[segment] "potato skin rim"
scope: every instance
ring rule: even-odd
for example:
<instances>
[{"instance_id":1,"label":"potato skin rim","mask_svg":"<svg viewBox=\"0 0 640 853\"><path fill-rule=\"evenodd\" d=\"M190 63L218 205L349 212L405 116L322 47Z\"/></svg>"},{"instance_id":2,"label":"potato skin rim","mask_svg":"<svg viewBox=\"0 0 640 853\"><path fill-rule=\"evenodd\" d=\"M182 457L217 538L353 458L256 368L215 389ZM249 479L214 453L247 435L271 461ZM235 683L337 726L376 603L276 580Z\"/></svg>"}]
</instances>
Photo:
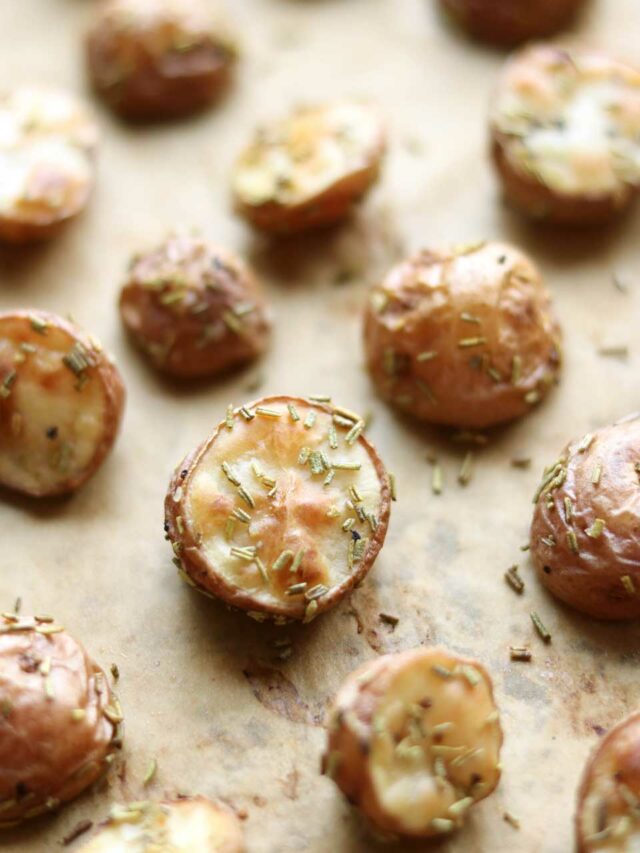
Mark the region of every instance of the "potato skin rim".
<instances>
[{"instance_id":1,"label":"potato skin rim","mask_svg":"<svg viewBox=\"0 0 640 853\"><path fill-rule=\"evenodd\" d=\"M171 544L181 543L179 560L183 571L189 577L200 592L220 599L232 607L260 614L267 618L304 619L306 602L293 602L289 605L258 602L250 594L231 585L211 565L201 551L189 526L180 535L176 520L178 516L187 517L185 510L185 501L190 479L198 463L226 426L224 420L217 425L212 434L177 466L171 479L165 500L165 515L166 535ZM364 436L360 435L358 439L364 446L376 472L380 486L380 505L377 528L372 534L363 557L354 567L354 571L344 583L331 589L329 593L318 599L317 615L332 608L365 578L378 555L385 540L389 522L391 502L391 484L385 467L375 448ZM262 405L293 403L312 407L327 414L332 414L335 408L329 404L319 403L298 396L275 395L257 399L244 405L250 409ZM173 499L177 487L183 487L179 502ZM188 472L185 476L180 476L184 470Z\"/></svg>"}]
</instances>

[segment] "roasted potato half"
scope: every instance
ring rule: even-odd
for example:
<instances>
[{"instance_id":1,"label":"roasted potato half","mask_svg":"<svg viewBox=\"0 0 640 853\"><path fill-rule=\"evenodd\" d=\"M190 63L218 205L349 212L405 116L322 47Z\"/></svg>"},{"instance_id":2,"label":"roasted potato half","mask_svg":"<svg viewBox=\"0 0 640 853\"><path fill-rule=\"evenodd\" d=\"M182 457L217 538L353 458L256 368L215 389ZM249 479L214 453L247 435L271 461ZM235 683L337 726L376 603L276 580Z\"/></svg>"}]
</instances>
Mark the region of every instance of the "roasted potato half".
<instances>
[{"instance_id":1,"label":"roasted potato half","mask_svg":"<svg viewBox=\"0 0 640 853\"><path fill-rule=\"evenodd\" d=\"M123 412L125 393L119 371L95 338L86 335L75 325L54 314L35 310L0 313L0 485L37 497L65 494L74 491L97 471L115 441Z\"/></svg>"},{"instance_id":2,"label":"roasted potato half","mask_svg":"<svg viewBox=\"0 0 640 853\"><path fill-rule=\"evenodd\" d=\"M584 0L502 0L440 0L441 5L454 21L468 31L473 37L490 43L504 46L515 45L522 42L551 35L569 24L580 8L586 4Z\"/></svg>"},{"instance_id":3,"label":"roasted potato half","mask_svg":"<svg viewBox=\"0 0 640 853\"><path fill-rule=\"evenodd\" d=\"M201 377L214 375L258 357L266 347L271 326L263 293L252 273L240 259L200 238L174 235L154 251L135 257L131 264L127 282L121 291L120 302L121 317L132 338L160 371L178 377Z\"/></svg>"},{"instance_id":4,"label":"roasted potato half","mask_svg":"<svg viewBox=\"0 0 640 853\"><path fill-rule=\"evenodd\" d=\"M499 753L503 740L489 675L478 662L462 658L441 648L420 648L376 658L351 674L340 689L328 717L328 744L322 769L377 830L397 836L420 838L448 834L461 825L471 805L492 793L500 779Z\"/></svg>"},{"instance_id":5,"label":"roasted potato half","mask_svg":"<svg viewBox=\"0 0 640 853\"><path fill-rule=\"evenodd\" d=\"M594 225L608 220L627 206L637 194L640 183L640 72L604 55L539 43L523 49L508 61L501 76L492 107L490 120L493 155L506 200L530 218L568 225Z\"/></svg>"},{"instance_id":6,"label":"roasted potato half","mask_svg":"<svg viewBox=\"0 0 640 853\"><path fill-rule=\"evenodd\" d=\"M379 117L373 108L363 103L345 101L321 106L299 108L288 117L260 129L238 160L233 178L233 192L237 210L255 227L264 231L278 233L293 233L333 224L346 217L378 178L385 147L385 133Z\"/></svg>"},{"instance_id":7,"label":"roasted potato half","mask_svg":"<svg viewBox=\"0 0 640 853\"><path fill-rule=\"evenodd\" d=\"M111 692L105 674L89 657L81 645L48 617L32 618L3 614L0 618L0 827L7 827L57 809L59 805L74 798L95 781L107 768L119 746L122 715L118 701Z\"/></svg>"},{"instance_id":8,"label":"roasted potato half","mask_svg":"<svg viewBox=\"0 0 640 853\"><path fill-rule=\"evenodd\" d=\"M223 853L244 853L245 849L242 830L237 819L229 810L202 797L195 797L161 802L136 802L126 806L113 806L109 817L91 840L80 849L78 853L138 853L156 851L160 853Z\"/></svg>"},{"instance_id":9,"label":"roasted potato half","mask_svg":"<svg viewBox=\"0 0 640 853\"><path fill-rule=\"evenodd\" d=\"M391 482L376 451L363 435L364 422L352 413L320 401L275 395L227 412L227 417L198 449L188 455L175 472L165 501L166 533L174 548L175 561L184 580L202 591L246 611L259 622L269 618L281 623L292 620L308 621L333 606L365 577L384 542L390 514Z\"/></svg>"},{"instance_id":10,"label":"roasted potato half","mask_svg":"<svg viewBox=\"0 0 640 853\"><path fill-rule=\"evenodd\" d=\"M46 239L55 235L66 222L80 213L87 203L94 181L94 156L98 140L97 127L87 109L72 95L62 91L31 87L23 87L0 95L0 240L12 243L22 243Z\"/></svg>"},{"instance_id":11,"label":"roasted potato half","mask_svg":"<svg viewBox=\"0 0 640 853\"><path fill-rule=\"evenodd\" d=\"M558 379L560 363L559 327L552 313L549 295L533 262L517 249L504 243L489 242L421 253L395 267L380 285L372 287L365 312L364 341L368 370L381 396L398 408L425 422L480 429L522 416L537 404Z\"/></svg>"},{"instance_id":12,"label":"roasted potato half","mask_svg":"<svg viewBox=\"0 0 640 853\"><path fill-rule=\"evenodd\" d=\"M86 51L89 74L95 89L116 112L129 119L159 119L172 118L197 111L211 104L227 88L236 58L236 48L224 23L216 18L204 0L106 0L99 8L87 37Z\"/></svg>"},{"instance_id":13,"label":"roasted potato half","mask_svg":"<svg viewBox=\"0 0 640 853\"><path fill-rule=\"evenodd\" d=\"M585 614L602 619L632 619L640 617L640 551L637 534L640 511L640 496L638 448L640 444L640 417L636 415L604 428L567 445L556 461L546 468L535 498L535 507L531 531L531 555L541 581L558 598Z\"/></svg>"},{"instance_id":14,"label":"roasted potato half","mask_svg":"<svg viewBox=\"0 0 640 853\"><path fill-rule=\"evenodd\" d=\"M611 730L595 749L586 766L578 794L576 821L577 853L631 853L638 848L640 841L640 713L635 713Z\"/></svg>"}]
</instances>

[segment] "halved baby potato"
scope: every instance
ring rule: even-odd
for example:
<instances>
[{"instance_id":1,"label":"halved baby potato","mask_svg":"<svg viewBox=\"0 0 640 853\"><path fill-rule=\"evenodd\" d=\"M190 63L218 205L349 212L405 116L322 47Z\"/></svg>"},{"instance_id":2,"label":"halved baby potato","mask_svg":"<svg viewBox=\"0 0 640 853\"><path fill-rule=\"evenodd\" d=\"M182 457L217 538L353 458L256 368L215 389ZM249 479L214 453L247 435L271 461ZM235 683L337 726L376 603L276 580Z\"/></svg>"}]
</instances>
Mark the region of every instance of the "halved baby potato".
<instances>
[{"instance_id":1,"label":"halved baby potato","mask_svg":"<svg viewBox=\"0 0 640 853\"><path fill-rule=\"evenodd\" d=\"M202 0L107 0L99 8L87 39L87 64L94 88L117 113L132 119L160 119L176 117L202 109L215 101L228 85L236 57L236 48L224 24L213 15L210 5Z\"/></svg>"},{"instance_id":2,"label":"halved baby potato","mask_svg":"<svg viewBox=\"0 0 640 853\"><path fill-rule=\"evenodd\" d=\"M493 792L500 779L499 755L502 743L502 733L489 675L480 664L439 648L420 648L376 658L351 674L340 688L328 717L328 745L323 761L323 772L331 777L350 802L357 807L376 830L395 836L418 838L445 835L461 826L470 807Z\"/></svg>"},{"instance_id":3,"label":"halved baby potato","mask_svg":"<svg viewBox=\"0 0 640 853\"><path fill-rule=\"evenodd\" d=\"M141 853L155 851L159 853L244 853L245 849L242 830L236 817L229 810L202 797L194 797L162 802L136 802L123 806L113 806L109 817L91 840L80 849L77 853Z\"/></svg>"},{"instance_id":4,"label":"halved baby potato","mask_svg":"<svg viewBox=\"0 0 640 853\"><path fill-rule=\"evenodd\" d=\"M600 619L634 619L640 617L640 547L637 534L640 515L640 416L634 415L569 443L555 462L546 468L535 498L535 507L531 529L530 552L540 580L558 598L581 612Z\"/></svg>"},{"instance_id":5,"label":"halved baby potato","mask_svg":"<svg viewBox=\"0 0 640 853\"><path fill-rule=\"evenodd\" d=\"M200 238L189 236L172 236L155 250L135 257L131 264L127 282L120 293L120 315L133 340L159 370L173 376L185 378L211 376L257 358L266 348L270 329L270 321L263 292L253 274L240 259Z\"/></svg>"},{"instance_id":6,"label":"halved baby potato","mask_svg":"<svg viewBox=\"0 0 640 853\"><path fill-rule=\"evenodd\" d=\"M640 846L640 713L634 713L611 730L593 752L585 768L578 794L576 821L577 853L633 853Z\"/></svg>"},{"instance_id":7,"label":"halved baby potato","mask_svg":"<svg viewBox=\"0 0 640 853\"><path fill-rule=\"evenodd\" d=\"M372 107L360 102L342 101L326 105L298 108L288 117L260 129L238 160L233 178L233 191L237 210L254 226L267 232L292 233L333 224L344 218L377 180L385 148L385 133L378 114Z\"/></svg>"},{"instance_id":8,"label":"halved baby potato","mask_svg":"<svg viewBox=\"0 0 640 853\"><path fill-rule=\"evenodd\" d=\"M118 369L94 337L88 336L72 323L52 313L24 310L0 314L0 485L37 497L65 494L74 491L96 472L113 445L120 425L125 399L124 387Z\"/></svg>"},{"instance_id":9,"label":"halved baby potato","mask_svg":"<svg viewBox=\"0 0 640 853\"><path fill-rule=\"evenodd\" d=\"M559 327L552 312L550 296L535 265L526 255L510 245L492 241L440 250L426 250L393 268L382 283L372 288L365 312L364 341L368 369L380 395L394 406L425 422L480 429L514 419L530 411L558 380L561 360Z\"/></svg>"},{"instance_id":10,"label":"halved baby potato","mask_svg":"<svg viewBox=\"0 0 640 853\"><path fill-rule=\"evenodd\" d=\"M55 235L66 222L80 213L87 203L94 181L94 156L98 141L98 128L87 109L71 94L53 89L30 87L23 87L0 94L0 240L12 243L21 243L46 239Z\"/></svg>"},{"instance_id":11,"label":"halved baby potato","mask_svg":"<svg viewBox=\"0 0 640 853\"><path fill-rule=\"evenodd\" d=\"M105 772L119 747L122 712L102 670L90 659L81 645L48 617L29 618L4 614L0 618L0 827L7 827L57 809L59 805L74 798Z\"/></svg>"},{"instance_id":12,"label":"halved baby potato","mask_svg":"<svg viewBox=\"0 0 640 853\"><path fill-rule=\"evenodd\" d=\"M551 35L567 25L585 3L585 0L508 0L440 0L442 6L452 17L454 21L466 29L474 37L497 45L513 45L526 41Z\"/></svg>"},{"instance_id":13,"label":"halved baby potato","mask_svg":"<svg viewBox=\"0 0 640 853\"><path fill-rule=\"evenodd\" d=\"M165 502L166 529L181 576L193 586L247 612L259 622L271 618L280 623L292 620L308 621L333 606L366 576L385 540L390 511L391 489L389 477L375 449L363 436L364 422L352 413L326 403L288 396L274 396L228 411L227 417L198 449L189 455L175 471Z\"/></svg>"},{"instance_id":14,"label":"halved baby potato","mask_svg":"<svg viewBox=\"0 0 640 853\"><path fill-rule=\"evenodd\" d=\"M634 199L640 186L640 71L605 55L577 49L539 43L519 51L508 61L502 73L492 107L490 120L493 155L506 199L523 213L535 219L570 225L594 225L610 219Z\"/></svg>"}]
</instances>

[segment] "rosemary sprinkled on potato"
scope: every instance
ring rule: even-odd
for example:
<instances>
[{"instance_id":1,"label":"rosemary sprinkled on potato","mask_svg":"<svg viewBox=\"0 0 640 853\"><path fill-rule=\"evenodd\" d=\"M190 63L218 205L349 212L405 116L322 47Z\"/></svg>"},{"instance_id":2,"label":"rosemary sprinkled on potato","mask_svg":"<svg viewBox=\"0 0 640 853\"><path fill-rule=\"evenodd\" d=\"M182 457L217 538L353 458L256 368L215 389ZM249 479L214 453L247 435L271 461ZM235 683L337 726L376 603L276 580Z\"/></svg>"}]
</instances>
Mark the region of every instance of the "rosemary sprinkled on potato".
<instances>
[{"instance_id":1,"label":"rosemary sprinkled on potato","mask_svg":"<svg viewBox=\"0 0 640 853\"><path fill-rule=\"evenodd\" d=\"M636 595L636 588L633 580L630 575L623 575L620 580L623 586L626 591L631 595Z\"/></svg>"},{"instance_id":2,"label":"rosemary sprinkled on potato","mask_svg":"<svg viewBox=\"0 0 640 853\"><path fill-rule=\"evenodd\" d=\"M280 417L282 413L270 408L266 407L258 406L255 410L256 415L266 418L276 419Z\"/></svg>"},{"instance_id":3,"label":"rosemary sprinkled on potato","mask_svg":"<svg viewBox=\"0 0 640 853\"><path fill-rule=\"evenodd\" d=\"M358 439L363 431L365 427L364 421L360 420L353 425L345 437L345 442L350 446L354 444Z\"/></svg>"},{"instance_id":4,"label":"rosemary sprinkled on potato","mask_svg":"<svg viewBox=\"0 0 640 853\"><path fill-rule=\"evenodd\" d=\"M297 572L301 565L305 554L305 549L299 549L296 553L293 560L290 568L290 572L293 573Z\"/></svg>"},{"instance_id":5,"label":"rosemary sprinkled on potato","mask_svg":"<svg viewBox=\"0 0 640 853\"><path fill-rule=\"evenodd\" d=\"M591 478L591 483L595 486L599 485L600 483L602 472L602 463L597 463L593 470Z\"/></svg>"},{"instance_id":6,"label":"rosemary sprinkled on potato","mask_svg":"<svg viewBox=\"0 0 640 853\"><path fill-rule=\"evenodd\" d=\"M575 554L579 554L579 547L576 534L573 530L568 530L566 536L567 540L567 544L570 550Z\"/></svg>"},{"instance_id":7,"label":"rosemary sprinkled on potato","mask_svg":"<svg viewBox=\"0 0 640 853\"><path fill-rule=\"evenodd\" d=\"M333 423L330 424L328 431L328 440L330 448L334 450L338 448L338 441L337 432Z\"/></svg>"},{"instance_id":8,"label":"rosemary sprinkled on potato","mask_svg":"<svg viewBox=\"0 0 640 853\"><path fill-rule=\"evenodd\" d=\"M285 595L292 596L299 595L304 593L307 587L307 582L301 582L290 585L285 591Z\"/></svg>"},{"instance_id":9,"label":"rosemary sprinkled on potato","mask_svg":"<svg viewBox=\"0 0 640 853\"><path fill-rule=\"evenodd\" d=\"M255 508L255 501L252 496L241 484L238 488L238 494L243 501L251 508Z\"/></svg>"},{"instance_id":10,"label":"rosemary sprinkled on potato","mask_svg":"<svg viewBox=\"0 0 640 853\"><path fill-rule=\"evenodd\" d=\"M234 426L235 419L234 418L234 409L232 404L229 404L226 411L225 423L227 430L232 431Z\"/></svg>"},{"instance_id":11,"label":"rosemary sprinkled on potato","mask_svg":"<svg viewBox=\"0 0 640 853\"><path fill-rule=\"evenodd\" d=\"M309 601L305 609L305 614L303 620L303 624L306 624L312 621L315 617L317 613L319 607L318 600L314 598L313 600Z\"/></svg>"},{"instance_id":12,"label":"rosemary sprinkled on potato","mask_svg":"<svg viewBox=\"0 0 640 853\"><path fill-rule=\"evenodd\" d=\"M240 508L235 508L233 511L233 517L242 522L248 524L251 522L251 516L242 509Z\"/></svg>"},{"instance_id":13,"label":"rosemary sprinkled on potato","mask_svg":"<svg viewBox=\"0 0 640 853\"><path fill-rule=\"evenodd\" d=\"M71 712L71 719L75 722L83 721L86 717L86 713L85 709L79 708L74 708Z\"/></svg>"},{"instance_id":14,"label":"rosemary sprinkled on potato","mask_svg":"<svg viewBox=\"0 0 640 853\"><path fill-rule=\"evenodd\" d=\"M524 398L525 402L529 405L536 405L541 399L540 393L536 390L533 390L525 394Z\"/></svg>"},{"instance_id":15,"label":"rosemary sprinkled on potato","mask_svg":"<svg viewBox=\"0 0 640 853\"><path fill-rule=\"evenodd\" d=\"M253 413L244 406L239 409L241 415L246 421L250 421L255 418L255 414Z\"/></svg>"},{"instance_id":16,"label":"rosemary sprinkled on potato","mask_svg":"<svg viewBox=\"0 0 640 853\"><path fill-rule=\"evenodd\" d=\"M331 403L331 399L332 399L330 395L309 395L308 399L313 402L318 403Z\"/></svg>"},{"instance_id":17,"label":"rosemary sprinkled on potato","mask_svg":"<svg viewBox=\"0 0 640 853\"><path fill-rule=\"evenodd\" d=\"M300 420L300 416L294 404L290 402L287 407L290 417L293 422L296 422Z\"/></svg>"},{"instance_id":18,"label":"rosemary sprinkled on potato","mask_svg":"<svg viewBox=\"0 0 640 853\"><path fill-rule=\"evenodd\" d=\"M416 360L419 362L427 362L437 357L438 353L435 351L423 351L416 356Z\"/></svg>"},{"instance_id":19,"label":"rosemary sprinkled on potato","mask_svg":"<svg viewBox=\"0 0 640 853\"><path fill-rule=\"evenodd\" d=\"M304 428L308 430L312 428L315 424L317 419L317 414L314 410L310 410L307 415L305 419L303 424Z\"/></svg>"},{"instance_id":20,"label":"rosemary sprinkled on potato","mask_svg":"<svg viewBox=\"0 0 640 853\"><path fill-rule=\"evenodd\" d=\"M443 818L433 818L431 822L431 827L435 832L443 834L451 832L454 829L455 825L454 821L449 819Z\"/></svg>"},{"instance_id":21,"label":"rosemary sprinkled on potato","mask_svg":"<svg viewBox=\"0 0 640 853\"><path fill-rule=\"evenodd\" d=\"M522 365L522 360L520 355L514 355L512 359L511 372L511 382L513 385L517 385L521 379Z\"/></svg>"},{"instance_id":22,"label":"rosemary sprinkled on potato","mask_svg":"<svg viewBox=\"0 0 640 853\"><path fill-rule=\"evenodd\" d=\"M586 530L586 534L590 537L596 539L600 537L606 525L604 520L600 518L596 518L592 524L589 529Z\"/></svg>"},{"instance_id":23,"label":"rosemary sprinkled on potato","mask_svg":"<svg viewBox=\"0 0 640 853\"><path fill-rule=\"evenodd\" d=\"M525 586L524 582L518 572L518 566L514 565L505 572L504 577L506 581L518 594L522 594L524 592Z\"/></svg>"},{"instance_id":24,"label":"rosemary sprinkled on potato","mask_svg":"<svg viewBox=\"0 0 640 853\"><path fill-rule=\"evenodd\" d=\"M595 434L589 433L584 436L579 443L577 449L577 453L583 453L588 450L595 439Z\"/></svg>"},{"instance_id":25,"label":"rosemary sprinkled on potato","mask_svg":"<svg viewBox=\"0 0 640 853\"><path fill-rule=\"evenodd\" d=\"M551 640L551 635L544 625L538 614L534 611L530 612L530 617L535 628L537 632L541 638L545 643L549 643Z\"/></svg>"},{"instance_id":26,"label":"rosemary sprinkled on potato","mask_svg":"<svg viewBox=\"0 0 640 853\"><path fill-rule=\"evenodd\" d=\"M225 460L221 464L222 470L227 478L233 485L237 486L241 485L240 481L237 476L233 473L229 464Z\"/></svg>"},{"instance_id":27,"label":"rosemary sprinkled on potato","mask_svg":"<svg viewBox=\"0 0 640 853\"><path fill-rule=\"evenodd\" d=\"M152 782L155 777L157 772L158 764L157 759L153 758L150 762L142 782L144 787L147 787Z\"/></svg>"},{"instance_id":28,"label":"rosemary sprinkled on potato","mask_svg":"<svg viewBox=\"0 0 640 853\"><path fill-rule=\"evenodd\" d=\"M7 399L10 395L12 386L13 386L17 378L17 373L15 369L13 369L6 375L0 387L0 398Z\"/></svg>"},{"instance_id":29,"label":"rosemary sprinkled on potato","mask_svg":"<svg viewBox=\"0 0 640 853\"><path fill-rule=\"evenodd\" d=\"M88 350L79 342L75 342L69 352L61 358L66 367L74 373L78 377L82 377L87 368L94 366L95 362Z\"/></svg>"},{"instance_id":30,"label":"rosemary sprinkled on potato","mask_svg":"<svg viewBox=\"0 0 640 853\"><path fill-rule=\"evenodd\" d=\"M460 315L461 321L469 323L479 325L481 325L482 321L478 316L474 315L469 312L463 311Z\"/></svg>"},{"instance_id":31,"label":"rosemary sprinkled on potato","mask_svg":"<svg viewBox=\"0 0 640 853\"><path fill-rule=\"evenodd\" d=\"M30 319L30 323L33 330L42 335L46 334L48 328L48 324L45 320L41 318L33 315Z\"/></svg>"},{"instance_id":32,"label":"rosemary sprinkled on potato","mask_svg":"<svg viewBox=\"0 0 640 853\"><path fill-rule=\"evenodd\" d=\"M487 340L486 337L480 336L475 337L471 337L460 339L458 342L458 346L461 348L469 348L478 346L486 344Z\"/></svg>"},{"instance_id":33,"label":"rosemary sprinkled on potato","mask_svg":"<svg viewBox=\"0 0 640 853\"><path fill-rule=\"evenodd\" d=\"M449 669L440 664L434 664L431 668L434 673L443 678L448 679L453 676L453 672Z\"/></svg>"},{"instance_id":34,"label":"rosemary sprinkled on potato","mask_svg":"<svg viewBox=\"0 0 640 853\"><path fill-rule=\"evenodd\" d=\"M256 555L256 546L245 546L243 547L232 547L230 550L230 556L248 562L253 562Z\"/></svg>"}]
</instances>

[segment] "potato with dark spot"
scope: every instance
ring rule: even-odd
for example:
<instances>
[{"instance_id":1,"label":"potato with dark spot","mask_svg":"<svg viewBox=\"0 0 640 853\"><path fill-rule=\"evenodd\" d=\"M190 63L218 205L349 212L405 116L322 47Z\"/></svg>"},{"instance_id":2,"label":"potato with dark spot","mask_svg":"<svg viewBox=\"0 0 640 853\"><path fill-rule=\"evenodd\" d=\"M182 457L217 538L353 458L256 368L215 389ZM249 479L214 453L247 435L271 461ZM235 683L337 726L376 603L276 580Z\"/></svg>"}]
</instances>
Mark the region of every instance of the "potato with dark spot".
<instances>
[{"instance_id":1,"label":"potato with dark spot","mask_svg":"<svg viewBox=\"0 0 640 853\"><path fill-rule=\"evenodd\" d=\"M523 253L508 244L486 242L440 250L426 250L393 268L382 283L372 288L365 311L364 342L368 369L380 395L399 409L425 422L469 428L484 428L523 416L539 403L557 381L561 362L559 328L552 312L550 298L536 267Z\"/></svg>"},{"instance_id":2,"label":"potato with dark spot","mask_svg":"<svg viewBox=\"0 0 640 853\"><path fill-rule=\"evenodd\" d=\"M531 533L531 555L541 581L555 596L581 612L600 619L634 619L640 617L640 550L637 545L640 525L640 419L637 414L596 431L568 444L555 462L546 469L536 497Z\"/></svg>"},{"instance_id":3,"label":"potato with dark spot","mask_svg":"<svg viewBox=\"0 0 640 853\"><path fill-rule=\"evenodd\" d=\"M46 88L24 87L0 95L0 240L12 243L23 243L47 239L56 235L65 223L77 216L86 205L94 183L94 158L98 140L98 130L88 110L74 97L66 92Z\"/></svg>"},{"instance_id":4,"label":"potato with dark spot","mask_svg":"<svg viewBox=\"0 0 640 853\"><path fill-rule=\"evenodd\" d=\"M263 293L253 274L240 259L200 238L174 235L153 251L134 257L120 297L120 313L124 324L136 344L158 370L175 377L190 378L213 376L257 358L266 348L270 330L270 318Z\"/></svg>"},{"instance_id":5,"label":"potato with dark spot","mask_svg":"<svg viewBox=\"0 0 640 853\"><path fill-rule=\"evenodd\" d=\"M386 145L384 128L375 110L365 103L343 101L320 106L299 108L286 118L259 129L254 139L239 157L233 177L233 192L237 210L256 228L278 234L289 234L334 224L348 216L355 204L362 199L378 178Z\"/></svg>"},{"instance_id":6,"label":"potato with dark spot","mask_svg":"<svg viewBox=\"0 0 640 853\"><path fill-rule=\"evenodd\" d=\"M494 44L507 46L551 35L568 25L585 4L585 0L440 0L442 6L455 22L464 28L475 38Z\"/></svg>"},{"instance_id":7,"label":"potato with dark spot","mask_svg":"<svg viewBox=\"0 0 640 853\"><path fill-rule=\"evenodd\" d=\"M205 0L105 0L98 10L87 38L87 60L89 72L94 88L116 112L129 119L145 120L174 118L203 109L213 103L228 86L236 57L236 50L224 24L217 20Z\"/></svg>"},{"instance_id":8,"label":"potato with dark spot","mask_svg":"<svg viewBox=\"0 0 640 853\"><path fill-rule=\"evenodd\" d=\"M0 485L36 497L59 495L75 491L96 472L112 448L119 430L125 402L124 386L118 369L93 336L87 335L71 322L48 312L24 310L0 314Z\"/></svg>"},{"instance_id":9,"label":"potato with dark spot","mask_svg":"<svg viewBox=\"0 0 640 853\"><path fill-rule=\"evenodd\" d=\"M328 745L323 761L323 770L379 833L409 839L448 835L462 825L472 805L491 794L499 782L502 733L489 675L478 662L460 657L441 648L423 648L382 656L364 665L349 676L340 689L328 717Z\"/></svg>"},{"instance_id":10,"label":"potato with dark spot","mask_svg":"<svg viewBox=\"0 0 640 853\"><path fill-rule=\"evenodd\" d=\"M602 54L538 43L519 51L507 63L502 73L492 107L490 121L493 156L506 200L524 214L534 219L566 225L585 226L606 222L625 209L637 195L640 184L640 71Z\"/></svg>"},{"instance_id":11,"label":"potato with dark spot","mask_svg":"<svg viewBox=\"0 0 640 853\"><path fill-rule=\"evenodd\" d=\"M634 713L611 730L595 749L586 766L579 790L576 817L576 831L577 853L631 853L637 849L640 842L640 713Z\"/></svg>"},{"instance_id":12,"label":"potato with dark spot","mask_svg":"<svg viewBox=\"0 0 640 853\"><path fill-rule=\"evenodd\" d=\"M106 771L119 745L119 731L122 715L118 701L112 694L103 671L90 659L83 648L49 617L29 618L4 614L0 618L0 829L56 810L61 804L76 797Z\"/></svg>"},{"instance_id":13,"label":"potato with dark spot","mask_svg":"<svg viewBox=\"0 0 640 853\"><path fill-rule=\"evenodd\" d=\"M238 820L229 809L201 797L184 797L176 800L157 802L141 801L125 806L113 806L109 817L91 840L80 849L79 853L154 853L241 853L245 851L242 831Z\"/></svg>"},{"instance_id":14,"label":"potato with dark spot","mask_svg":"<svg viewBox=\"0 0 640 853\"><path fill-rule=\"evenodd\" d=\"M340 601L366 576L384 543L390 515L391 482L376 451L363 435L365 424L357 415L323 401L285 396L267 397L236 409L230 405L226 418L205 442L177 467L165 500L165 530L174 550L174 560L183 579L199 590L246 611L259 622L270 618L280 624L293 620L308 622Z\"/></svg>"}]
</instances>

